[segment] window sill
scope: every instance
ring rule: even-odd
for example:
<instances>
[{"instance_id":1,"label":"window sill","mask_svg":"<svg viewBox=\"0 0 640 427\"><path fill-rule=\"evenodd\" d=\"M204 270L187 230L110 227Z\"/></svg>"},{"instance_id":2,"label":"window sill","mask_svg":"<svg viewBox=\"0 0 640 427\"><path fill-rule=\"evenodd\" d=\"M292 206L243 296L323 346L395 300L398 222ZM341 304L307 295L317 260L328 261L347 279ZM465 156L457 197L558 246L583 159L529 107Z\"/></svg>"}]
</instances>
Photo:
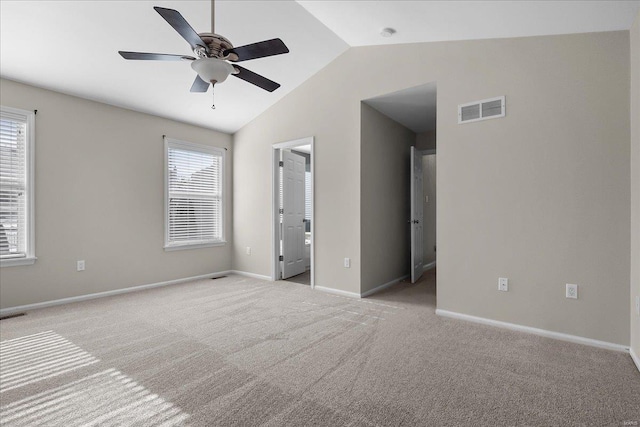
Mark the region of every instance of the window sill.
<instances>
[{"instance_id":1,"label":"window sill","mask_svg":"<svg viewBox=\"0 0 640 427\"><path fill-rule=\"evenodd\" d=\"M181 250L196 249L212 247L223 246L226 244L226 241L219 241L217 242L202 243L192 244L166 245L164 248L165 251L172 251Z\"/></svg>"},{"instance_id":2,"label":"window sill","mask_svg":"<svg viewBox=\"0 0 640 427\"><path fill-rule=\"evenodd\" d=\"M9 258L0 260L0 267L6 267L26 265L33 265L37 259L36 257L25 257L23 258Z\"/></svg>"}]
</instances>

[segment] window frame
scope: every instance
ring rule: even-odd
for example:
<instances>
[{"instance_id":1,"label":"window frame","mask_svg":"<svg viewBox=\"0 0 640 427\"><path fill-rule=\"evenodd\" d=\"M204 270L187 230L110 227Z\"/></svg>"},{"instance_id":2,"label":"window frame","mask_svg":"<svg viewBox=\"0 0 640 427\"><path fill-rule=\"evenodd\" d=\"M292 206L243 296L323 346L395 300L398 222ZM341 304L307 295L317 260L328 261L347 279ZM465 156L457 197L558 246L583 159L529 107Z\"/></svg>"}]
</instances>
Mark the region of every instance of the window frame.
<instances>
[{"instance_id":1,"label":"window frame","mask_svg":"<svg viewBox=\"0 0 640 427\"><path fill-rule=\"evenodd\" d=\"M25 153L25 172L26 212L25 218L26 228L26 252L25 256L20 256L0 258L0 267L8 267L34 264L37 258L35 255L35 111L31 111L0 105L0 115L12 119L26 122Z\"/></svg>"},{"instance_id":2,"label":"window frame","mask_svg":"<svg viewBox=\"0 0 640 427\"><path fill-rule=\"evenodd\" d=\"M184 141L164 136L164 250L169 251L204 248L211 247L222 246L227 243L225 234L226 187L225 173L226 169L226 150L222 148ZM171 242L169 239L169 206L170 202L169 181L170 177L169 168L169 148L174 148L217 155L221 157L220 178L220 199L221 207L220 212L221 234L219 240L215 239L204 241Z\"/></svg>"}]
</instances>

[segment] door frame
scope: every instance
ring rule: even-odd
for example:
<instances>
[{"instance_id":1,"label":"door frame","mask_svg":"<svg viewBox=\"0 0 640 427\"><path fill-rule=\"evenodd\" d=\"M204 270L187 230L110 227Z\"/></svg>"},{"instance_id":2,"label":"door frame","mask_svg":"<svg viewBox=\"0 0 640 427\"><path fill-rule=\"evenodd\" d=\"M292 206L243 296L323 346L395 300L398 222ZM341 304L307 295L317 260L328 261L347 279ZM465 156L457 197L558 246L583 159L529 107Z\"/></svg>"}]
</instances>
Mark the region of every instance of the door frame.
<instances>
[{"instance_id":1,"label":"door frame","mask_svg":"<svg viewBox=\"0 0 640 427\"><path fill-rule=\"evenodd\" d=\"M315 180L314 173L314 136L278 143L272 145L272 231L272 258L271 281L279 280L281 273L279 254L280 250L279 197L279 172L280 150L286 148L290 149L295 147L309 145L310 147L310 166L311 188L310 202L311 208L310 216L311 224L310 229L311 233L310 252L310 285L313 290L315 286L315 257L314 250L315 232L314 209L314 184Z\"/></svg>"}]
</instances>

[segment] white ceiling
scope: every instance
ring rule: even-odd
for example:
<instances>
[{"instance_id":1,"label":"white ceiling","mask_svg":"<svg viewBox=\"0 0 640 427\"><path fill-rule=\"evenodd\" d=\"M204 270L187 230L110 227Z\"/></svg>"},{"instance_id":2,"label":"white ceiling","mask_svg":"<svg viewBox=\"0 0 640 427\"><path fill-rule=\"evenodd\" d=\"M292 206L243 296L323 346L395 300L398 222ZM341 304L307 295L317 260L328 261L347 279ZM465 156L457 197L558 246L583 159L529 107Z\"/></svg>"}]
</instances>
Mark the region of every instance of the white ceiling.
<instances>
[{"instance_id":1,"label":"white ceiling","mask_svg":"<svg viewBox=\"0 0 640 427\"><path fill-rule=\"evenodd\" d=\"M365 100L364 102L371 106L380 112L408 128L416 133L420 133L436 129L436 100L437 96L436 83L433 82Z\"/></svg>"},{"instance_id":2,"label":"white ceiling","mask_svg":"<svg viewBox=\"0 0 640 427\"><path fill-rule=\"evenodd\" d=\"M126 61L117 54L118 50L181 54L191 55L190 47L153 9L153 5L178 9L198 32L208 32L210 27L210 1L80 1L17 1L1 0L0 5L0 75L6 78L110 104L232 133L239 129L325 66L351 46L379 44L540 35L629 29L640 6L640 1L369 1L217 0L216 5L216 32L228 38L237 46L277 37L281 38L291 50L289 54L243 62L242 66L283 84L275 92L269 93L239 79L231 77L215 88L217 110L211 110L211 92L197 95L188 91L196 75L187 62ZM394 27L398 32L392 37L383 39L378 32L384 27Z\"/></svg>"},{"instance_id":3,"label":"white ceiling","mask_svg":"<svg viewBox=\"0 0 640 427\"><path fill-rule=\"evenodd\" d=\"M302 0L298 2L351 46L497 38L623 30L629 30L640 7L640 1L468 1L340 1ZM385 27L394 28L398 33L385 39L379 32Z\"/></svg>"},{"instance_id":4,"label":"white ceiling","mask_svg":"<svg viewBox=\"0 0 640 427\"><path fill-rule=\"evenodd\" d=\"M0 5L0 73L3 77L110 104L174 119L231 133L235 132L322 68L349 47L345 43L294 1L216 1L216 32L225 36L238 46L277 37L281 38L290 50L289 54L243 62L242 66L280 83L282 87L271 93L233 77L215 87L216 110L211 110L212 98L211 89L206 93L190 93L189 89L196 75L188 62L126 61L116 51L121 50L193 55L189 45L154 11L153 5L177 9L197 32L210 32L210 1L9 1L1 0Z\"/></svg>"}]
</instances>

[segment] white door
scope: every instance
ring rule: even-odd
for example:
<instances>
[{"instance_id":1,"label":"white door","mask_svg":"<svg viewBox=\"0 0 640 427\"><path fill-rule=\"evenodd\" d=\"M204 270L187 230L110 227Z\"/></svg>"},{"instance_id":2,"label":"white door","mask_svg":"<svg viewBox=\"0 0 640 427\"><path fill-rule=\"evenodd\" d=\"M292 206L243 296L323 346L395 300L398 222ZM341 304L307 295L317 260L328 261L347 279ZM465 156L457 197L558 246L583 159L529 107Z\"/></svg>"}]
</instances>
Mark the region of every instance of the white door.
<instances>
[{"instance_id":1,"label":"white door","mask_svg":"<svg viewBox=\"0 0 640 427\"><path fill-rule=\"evenodd\" d=\"M283 150L283 186L282 190L283 204L282 237L282 249L283 261L282 278L285 279L305 272L305 226L304 222L305 212L305 157Z\"/></svg>"},{"instance_id":2,"label":"white door","mask_svg":"<svg viewBox=\"0 0 640 427\"><path fill-rule=\"evenodd\" d=\"M411 180L410 191L411 216L410 220L411 228L411 280L413 284L422 276L424 263L423 222L423 202L422 204L423 193L422 153L418 151L412 145L411 149L410 160Z\"/></svg>"}]
</instances>

